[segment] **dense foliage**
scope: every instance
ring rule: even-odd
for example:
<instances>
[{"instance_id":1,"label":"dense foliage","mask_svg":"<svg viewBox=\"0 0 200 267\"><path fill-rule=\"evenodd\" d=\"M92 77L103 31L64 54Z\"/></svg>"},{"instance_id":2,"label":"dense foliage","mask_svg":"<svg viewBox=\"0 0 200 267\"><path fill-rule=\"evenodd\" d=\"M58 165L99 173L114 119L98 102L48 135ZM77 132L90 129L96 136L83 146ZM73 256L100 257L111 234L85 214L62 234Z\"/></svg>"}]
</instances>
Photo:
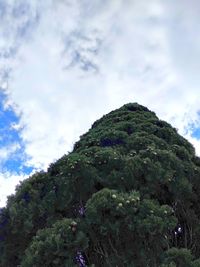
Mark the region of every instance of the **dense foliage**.
<instances>
[{"instance_id":1,"label":"dense foliage","mask_svg":"<svg viewBox=\"0 0 200 267\"><path fill-rule=\"evenodd\" d=\"M72 152L50 165L48 171L36 173L17 187L15 195L11 195L8 199L7 206L0 210L0 267L6 267L50 267L54 266L77 267L187 267L200 267L200 160L195 154L194 148L187 140L180 136L172 126L165 122L158 119L155 114L144 107L134 103L126 105L104 116L93 124L92 128L75 144Z\"/></svg>"}]
</instances>

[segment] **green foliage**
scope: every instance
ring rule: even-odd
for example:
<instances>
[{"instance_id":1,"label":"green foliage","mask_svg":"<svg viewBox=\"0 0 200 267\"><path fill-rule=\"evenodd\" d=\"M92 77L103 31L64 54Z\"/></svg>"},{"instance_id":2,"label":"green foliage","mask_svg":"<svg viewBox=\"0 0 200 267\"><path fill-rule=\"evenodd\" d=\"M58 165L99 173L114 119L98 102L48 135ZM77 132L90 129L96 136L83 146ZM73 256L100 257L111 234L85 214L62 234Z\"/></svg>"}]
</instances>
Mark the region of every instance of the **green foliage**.
<instances>
[{"instance_id":1,"label":"green foliage","mask_svg":"<svg viewBox=\"0 0 200 267\"><path fill-rule=\"evenodd\" d=\"M167 250L165 254L165 257L164 262L165 262L161 267L173 266L178 267L196 267L200 266L200 260L193 260L194 257L192 256L191 251L184 248L179 249L177 248L172 248L168 250Z\"/></svg>"},{"instance_id":2,"label":"green foliage","mask_svg":"<svg viewBox=\"0 0 200 267\"><path fill-rule=\"evenodd\" d=\"M39 230L26 251L21 264L22 267L33 267L31 266L39 267L43 266L47 267L54 266L77 266L74 259L77 251L81 250L85 250L88 246L88 240L86 236L79 228L79 224L76 224L76 222L71 219L64 219L54 224L51 228L47 228L43 230ZM72 226L75 225L77 229L74 233L72 230Z\"/></svg>"},{"instance_id":3,"label":"green foliage","mask_svg":"<svg viewBox=\"0 0 200 267\"><path fill-rule=\"evenodd\" d=\"M130 103L104 116L93 124L91 129L75 143L73 151L50 165L47 172L37 173L22 182L17 186L15 195L11 195L8 199L7 206L0 211L0 267L56 266L107 267L115 266L126 267L200 267L200 228L199 224L200 212L200 160L195 154L193 146L185 139L179 135L171 125L158 119L155 114L146 108L135 103ZM78 252L83 256L86 265L80 265L75 258ZM71 224L77 223L76 228Z\"/></svg>"},{"instance_id":4,"label":"green foliage","mask_svg":"<svg viewBox=\"0 0 200 267\"><path fill-rule=\"evenodd\" d=\"M89 235L92 240L92 247L88 248L91 250L96 250L98 254L102 256L102 261L106 262L106 266L114 266L118 264L121 266L133 264L135 256L138 266L146 264L151 264L152 267L155 262L155 259L149 257L154 254L155 246L157 247L157 254L162 253L162 248L167 247L168 244L166 239L169 231L173 229L176 225L176 220L172 214L172 211L170 207L166 205L160 206L155 200L141 200L139 192L134 191L127 193L119 193L118 191L105 188L93 195L91 199L89 199L86 205L86 223L89 227L90 230ZM91 257L91 261L97 261L97 259ZM151 248L152 242L156 245ZM134 253L130 250L134 247Z\"/></svg>"}]
</instances>

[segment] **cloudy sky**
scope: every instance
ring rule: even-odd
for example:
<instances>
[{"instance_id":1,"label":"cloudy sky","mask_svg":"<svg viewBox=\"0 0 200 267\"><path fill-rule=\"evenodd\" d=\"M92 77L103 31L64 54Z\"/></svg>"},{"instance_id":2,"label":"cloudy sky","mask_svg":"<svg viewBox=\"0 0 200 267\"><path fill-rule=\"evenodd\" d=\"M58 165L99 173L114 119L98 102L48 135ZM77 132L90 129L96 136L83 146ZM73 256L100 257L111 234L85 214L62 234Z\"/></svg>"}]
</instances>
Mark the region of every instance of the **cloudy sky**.
<instances>
[{"instance_id":1,"label":"cloudy sky","mask_svg":"<svg viewBox=\"0 0 200 267\"><path fill-rule=\"evenodd\" d=\"M93 122L104 114L129 102L137 102L156 112L159 117L171 123L183 135L193 143L196 149L196 153L200 155L200 33L200 2L196 0L137 0L34 0L0 0L0 181L0 206L5 206L6 196L14 192L16 184L35 171L46 169L50 163L72 150L73 144L81 135L88 130Z\"/></svg>"}]
</instances>

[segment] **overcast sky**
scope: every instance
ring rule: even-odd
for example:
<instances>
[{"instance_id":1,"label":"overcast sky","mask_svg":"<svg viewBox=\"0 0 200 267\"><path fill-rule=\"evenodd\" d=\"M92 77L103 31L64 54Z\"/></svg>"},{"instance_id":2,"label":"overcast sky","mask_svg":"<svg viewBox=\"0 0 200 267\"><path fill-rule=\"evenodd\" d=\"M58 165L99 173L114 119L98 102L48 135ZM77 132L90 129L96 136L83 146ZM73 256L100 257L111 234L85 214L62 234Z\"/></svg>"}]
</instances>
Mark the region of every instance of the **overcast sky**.
<instances>
[{"instance_id":1,"label":"overcast sky","mask_svg":"<svg viewBox=\"0 0 200 267\"><path fill-rule=\"evenodd\" d=\"M137 0L42 0L0 0L0 181L0 206L5 205L6 196L14 192L15 185L30 174L41 169L45 170L50 163L72 150L73 143L78 140L79 136L88 130L94 121L110 111L130 102L137 102L156 112L160 118L168 121L183 135L194 144L197 154L200 155L200 77L199 73L200 69L200 2L196 0Z\"/></svg>"}]
</instances>

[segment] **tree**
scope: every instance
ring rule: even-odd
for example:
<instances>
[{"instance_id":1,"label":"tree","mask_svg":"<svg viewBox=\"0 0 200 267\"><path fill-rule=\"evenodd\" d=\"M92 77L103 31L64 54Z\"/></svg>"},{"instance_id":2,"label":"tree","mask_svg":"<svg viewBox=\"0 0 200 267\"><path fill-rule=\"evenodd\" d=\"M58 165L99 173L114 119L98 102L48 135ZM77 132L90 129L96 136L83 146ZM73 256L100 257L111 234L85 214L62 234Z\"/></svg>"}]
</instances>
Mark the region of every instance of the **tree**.
<instances>
[{"instance_id":1,"label":"tree","mask_svg":"<svg viewBox=\"0 0 200 267\"><path fill-rule=\"evenodd\" d=\"M195 267L200 266L200 228L199 224L200 212L200 160L195 154L195 150L191 144L177 133L176 129L166 122L159 120L155 114L142 106L135 103L125 105L119 109L111 112L95 122L87 133L82 136L79 141L75 143L73 151L50 165L47 172L39 172L20 183L16 189L16 193L8 198L7 206L0 211L0 267L15 267L19 265L23 267L56 266L107 267L111 266L126 267L181 267L188 266Z\"/></svg>"}]
</instances>

